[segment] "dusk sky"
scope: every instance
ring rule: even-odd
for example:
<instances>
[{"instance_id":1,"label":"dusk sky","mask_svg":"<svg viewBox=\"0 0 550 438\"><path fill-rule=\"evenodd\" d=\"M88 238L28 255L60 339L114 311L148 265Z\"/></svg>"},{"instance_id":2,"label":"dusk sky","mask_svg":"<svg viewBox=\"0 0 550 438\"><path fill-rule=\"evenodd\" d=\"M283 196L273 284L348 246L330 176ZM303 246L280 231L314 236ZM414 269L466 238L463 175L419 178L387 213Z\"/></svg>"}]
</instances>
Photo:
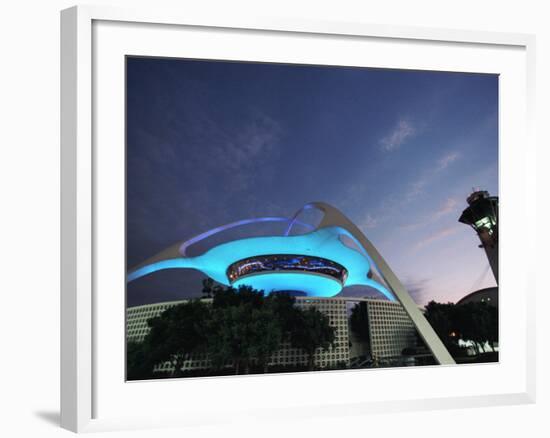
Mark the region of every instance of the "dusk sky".
<instances>
[{"instance_id":1,"label":"dusk sky","mask_svg":"<svg viewBox=\"0 0 550 438\"><path fill-rule=\"evenodd\" d=\"M473 230L457 221L473 188L480 188L498 196L498 77L494 75L336 67L179 60L173 59L127 58L127 265L129 269L176 242L185 240L214 227L241 219L265 216L290 216L308 201L323 201L335 206L357 224L390 265L418 304L423 305L429 301L454 302L476 289L496 285L485 255ZM201 273L187 270L165 270L129 283L126 298L129 306L201 296ZM255 233L283 233L283 224L271 224L231 232L208 241L193 250L198 251L219 242ZM342 295L377 296L373 290L353 288Z\"/></svg>"}]
</instances>

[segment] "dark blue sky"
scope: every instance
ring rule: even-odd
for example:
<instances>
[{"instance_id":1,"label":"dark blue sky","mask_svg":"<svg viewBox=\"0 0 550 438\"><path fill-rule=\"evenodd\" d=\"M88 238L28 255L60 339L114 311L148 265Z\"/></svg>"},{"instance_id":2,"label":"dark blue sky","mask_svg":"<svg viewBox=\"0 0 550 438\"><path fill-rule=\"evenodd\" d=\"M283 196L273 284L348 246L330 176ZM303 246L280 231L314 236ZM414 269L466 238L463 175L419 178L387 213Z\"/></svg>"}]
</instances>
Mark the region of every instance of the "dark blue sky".
<instances>
[{"instance_id":1,"label":"dark blue sky","mask_svg":"<svg viewBox=\"0 0 550 438\"><path fill-rule=\"evenodd\" d=\"M492 75L315 66L201 61L146 58L127 58L127 267L132 267L170 245L220 225L240 219L263 216L290 216L306 202L323 201L333 204L357 224L380 251L420 305L430 300L455 301L475 288L495 284L474 231L456 221L473 187L478 187L498 196L498 76ZM200 295L200 274L189 270L161 271L128 285L128 306ZM264 233L281 231L270 226L255 231ZM225 235L224 239L238 237L248 229ZM347 292L360 295L371 294L368 289Z\"/></svg>"}]
</instances>

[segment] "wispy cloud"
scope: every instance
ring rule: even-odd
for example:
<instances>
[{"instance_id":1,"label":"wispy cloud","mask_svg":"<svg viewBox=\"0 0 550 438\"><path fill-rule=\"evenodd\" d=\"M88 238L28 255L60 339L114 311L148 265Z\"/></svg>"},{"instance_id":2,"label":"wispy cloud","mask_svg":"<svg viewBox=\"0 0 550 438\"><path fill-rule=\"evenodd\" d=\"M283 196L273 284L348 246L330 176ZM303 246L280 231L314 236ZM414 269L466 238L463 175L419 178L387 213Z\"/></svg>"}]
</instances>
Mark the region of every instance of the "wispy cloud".
<instances>
[{"instance_id":1,"label":"wispy cloud","mask_svg":"<svg viewBox=\"0 0 550 438\"><path fill-rule=\"evenodd\" d=\"M457 160L460 156L459 152L453 151L444 156L438 161L438 165L436 169L439 171L445 170L450 164Z\"/></svg>"},{"instance_id":2,"label":"wispy cloud","mask_svg":"<svg viewBox=\"0 0 550 438\"><path fill-rule=\"evenodd\" d=\"M433 212L426 216L422 219L416 222L402 225L399 228L403 230L410 230L420 228L432 224L444 216L451 213L455 212L460 204L459 200L455 198L447 198L444 202L437 207Z\"/></svg>"},{"instance_id":3,"label":"wispy cloud","mask_svg":"<svg viewBox=\"0 0 550 438\"><path fill-rule=\"evenodd\" d=\"M459 201L455 198L447 198L443 203L435 212L434 216L437 218L441 217L454 211L459 204Z\"/></svg>"},{"instance_id":4,"label":"wispy cloud","mask_svg":"<svg viewBox=\"0 0 550 438\"><path fill-rule=\"evenodd\" d=\"M415 181L411 184L409 190L405 192L404 198L405 202L409 202L418 196L424 191L424 187L428 184L428 178L426 175L422 175Z\"/></svg>"},{"instance_id":5,"label":"wispy cloud","mask_svg":"<svg viewBox=\"0 0 550 438\"><path fill-rule=\"evenodd\" d=\"M434 242L456 233L461 229L455 225L448 227L444 228L437 231L433 234L426 237L417 242L414 248L419 249L423 248L428 245L432 244Z\"/></svg>"},{"instance_id":6,"label":"wispy cloud","mask_svg":"<svg viewBox=\"0 0 550 438\"><path fill-rule=\"evenodd\" d=\"M410 121L406 119L400 119L391 131L384 137L380 140L380 144L383 151L390 152L396 150L410 138L416 134L416 130Z\"/></svg>"},{"instance_id":7,"label":"wispy cloud","mask_svg":"<svg viewBox=\"0 0 550 438\"><path fill-rule=\"evenodd\" d=\"M368 229L375 228L378 224L378 219L370 214L369 212L359 223L360 228L364 229Z\"/></svg>"},{"instance_id":8,"label":"wispy cloud","mask_svg":"<svg viewBox=\"0 0 550 438\"><path fill-rule=\"evenodd\" d=\"M429 290L429 279L407 278L402 282L405 288L409 294L413 299L418 306L426 302L426 295Z\"/></svg>"},{"instance_id":9,"label":"wispy cloud","mask_svg":"<svg viewBox=\"0 0 550 438\"><path fill-rule=\"evenodd\" d=\"M239 211L244 217L255 216L260 205L266 209L266 202L259 203L254 191L249 189L252 183L257 180L270 181L273 175L269 163L277 158L280 152L279 143L285 131L279 121L256 109L244 110L237 124L222 123L224 118L215 112L210 113L202 105L197 105L193 116L183 113L164 128L153 132L138 128L135 143L139 143L140 155L130 155L130 165L133 190L129 191L129 202L142 213L129 219L129 225L140 232L140 239L154 241L167 229L174 230L174 235L186 236L234 220L235 205L240 205ZM142 181L155 181L154 185L143 184ZM223 197L212 196L212 193L224 193ZM161 192L162 196L154 195Z\"/></svg>"},{"instance_id":10,"label":"wispy cloud","mask_svg":"<svg viewBox=\"0 0 550 438\"><path fill-rule=\"evenodd\" d=\"M218 160L223 160L225 167L232 171L248 171L253 172L257 165L258 160L262 162L271 158L276 151L275 146L279 140L281 132L281 127L275 120L265 114L257 113L250 119L241 126L241 132L235 132L233 137L224 139L226 140L217 146L221 153L217 156Z\"/></svg>"},{"instance_id":11,"label":"wispy cloud","mask_svg":"<svg viewBox=\"0 0 550 438\"><path fill-rule=\"evenodd\" d=\"M382 222L389 217L397 215L407 205L413 202L427 190L429 190L429 185L436 181L440 173L443 169L448 167L459 158L460 154L453 152L434 160L428 171L420 172L416 179L409 184L407 189L402 192L387 196L378 206L375 212L364 213L362 218L357 219L357 223L364 229L377 227L381 221ZM432 223L443 216L456 211L461 201L455 198L447 198L440 206L432 205L430 215L416 222L400 226L401 229L415 229ZM358 184L349 186L348 189L350 202L363 198L365 189L362 185Z\"/></svg>"},{"instance_id":12,"label":"wispy cloud","mask_svg":"<svg viewBox=\"0 0 550 438\"><path fill-rule=\"evenodd\" d=\"M409 190L405 193L405 201L411 201L419 195L423 193L425 187L442 171L446 169L461 156L458 152L451 152L438 159L437 161L429 171L421 174L418 179L411 183Z\"/></svg>"}]
</instances>

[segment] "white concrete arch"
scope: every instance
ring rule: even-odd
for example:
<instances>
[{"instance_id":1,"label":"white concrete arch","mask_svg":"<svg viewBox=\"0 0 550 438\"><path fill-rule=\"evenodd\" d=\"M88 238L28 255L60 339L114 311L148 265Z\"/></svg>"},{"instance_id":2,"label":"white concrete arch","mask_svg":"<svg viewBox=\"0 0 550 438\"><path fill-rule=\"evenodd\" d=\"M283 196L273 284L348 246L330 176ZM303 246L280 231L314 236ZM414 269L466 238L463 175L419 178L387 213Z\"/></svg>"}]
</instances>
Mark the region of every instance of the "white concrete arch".
<instances>
[{"instance_id":1,"label":"white concrete arch","mask_svg":"<svg viewBox=\"0 0 550 438\"><path fill-rule=\"evenodd\" d=\"M374 246L351 220L348 219L344 214L334 207L324 202L312 202L303 207L295 214L294 218L297 218L301 211L307 208L317 208L325 214L317 228L322 228L336 226L340 227L348 231L352 237L356 239L372 261L372 265L377 269L391 291L404 308L416 327L420 335L434 356L437 362L446 365L456 363L432 327L425 318L400 281L378 251Z\"/></svg>"}]
</instances>

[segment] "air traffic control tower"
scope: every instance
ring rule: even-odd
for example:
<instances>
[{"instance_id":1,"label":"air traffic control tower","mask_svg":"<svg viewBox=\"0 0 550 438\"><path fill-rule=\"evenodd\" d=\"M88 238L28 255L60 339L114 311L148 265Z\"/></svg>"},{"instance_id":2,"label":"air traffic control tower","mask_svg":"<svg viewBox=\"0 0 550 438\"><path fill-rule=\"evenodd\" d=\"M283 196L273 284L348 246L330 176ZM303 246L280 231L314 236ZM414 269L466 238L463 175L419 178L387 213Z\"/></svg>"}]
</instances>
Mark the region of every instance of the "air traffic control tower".
<instances>
[{"instance_id":1,"label":"air traffic control tower","mask_svg":"<svg viewBox=\"0 0 550 438\"><path fill-rule=\"evenodd\" d=\"M484 248L497 284L498 284L498 203L499 201L497 196L490 196L487 191L474 191L467 199L469 207L465 209L459 219L459 222L469 225L475 230L481 242L480 248Z\"/></svg>"}]
</instances>

